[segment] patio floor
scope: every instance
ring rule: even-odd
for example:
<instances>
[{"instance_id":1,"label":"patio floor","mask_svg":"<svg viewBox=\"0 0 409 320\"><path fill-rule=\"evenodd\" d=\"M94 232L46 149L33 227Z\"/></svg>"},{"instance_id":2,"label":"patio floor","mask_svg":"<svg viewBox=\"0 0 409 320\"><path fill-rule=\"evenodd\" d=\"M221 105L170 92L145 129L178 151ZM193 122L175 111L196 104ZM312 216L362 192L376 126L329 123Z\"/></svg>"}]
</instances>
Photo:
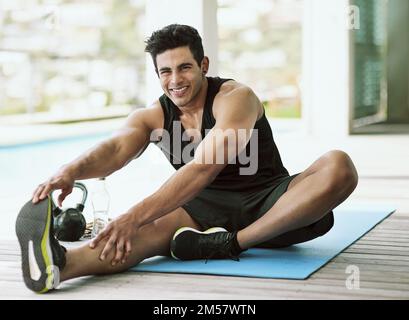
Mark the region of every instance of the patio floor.
<instances>
[{"instance_id":1,"label":"patio floor","mask_svg":"<svg viewBox=\"0 0 409 320\"><path fill-rule=\"evenodd\" d=\"M50 294L38 295L27 290L22 280L20 265L20 254L17 242L12 240L0 240L0 299L244 299L248 300L255 299L409 299L409 179L365 177L360 179L358 187L350 199L351 202L382 203L394 203L397 211L315 273L308 280L284 280L198 275L146 273L127 272L111 276L85 277L68 281L60 285L60 289ZM358 266L360 271L360 288L351 290L346 287L347 274L345 269L350 265Z\"/></svg>"}]
</instances>

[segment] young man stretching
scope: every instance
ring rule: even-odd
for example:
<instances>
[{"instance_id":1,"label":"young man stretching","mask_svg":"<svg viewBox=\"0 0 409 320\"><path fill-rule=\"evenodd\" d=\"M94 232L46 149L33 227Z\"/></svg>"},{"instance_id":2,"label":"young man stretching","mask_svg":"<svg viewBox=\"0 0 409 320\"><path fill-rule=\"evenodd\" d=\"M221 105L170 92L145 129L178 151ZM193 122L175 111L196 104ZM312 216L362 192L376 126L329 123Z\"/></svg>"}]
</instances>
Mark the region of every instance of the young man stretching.
<instances>
[{"instance_id":1,"label":"young man stretching","mask_svg":"<svg viewBox=\"0 0 409 320\"><path fill-rule=\"evenodd\" d=\"M283 165L262 105L250 88L233 80L207 77L209 59L204 55L201 38L194 28L183 25L170 25L153 33L147 41L146 51L150 53L164 93L151 107L133 112L128 118L124 126L111 137L59 169L57 173L36 188L32 200L23 207L15 225L22 251L23 275L27 286L34 291L45 292L56 287L60 281L87 275L115 273L124 271L147 258L158 255L171 255L180 260L222 258L237 259L241 252L251 247L277 248L307 241L323 235L333 226L333 210L351 194L357 185L358 175L350 157L342 151L329 151L302 172L291 177ZM78 248L66 251L53 236L50 192L59 189L61 193L58 198L59 205L72 190L74 181L107 176L125 166L128 162L142 154L150 142L157 144L177 170L157 191L132 207L114 220L90 243ZM250 161L244 164L242 160L250 153Z\"/></svg>"}]
</instances>

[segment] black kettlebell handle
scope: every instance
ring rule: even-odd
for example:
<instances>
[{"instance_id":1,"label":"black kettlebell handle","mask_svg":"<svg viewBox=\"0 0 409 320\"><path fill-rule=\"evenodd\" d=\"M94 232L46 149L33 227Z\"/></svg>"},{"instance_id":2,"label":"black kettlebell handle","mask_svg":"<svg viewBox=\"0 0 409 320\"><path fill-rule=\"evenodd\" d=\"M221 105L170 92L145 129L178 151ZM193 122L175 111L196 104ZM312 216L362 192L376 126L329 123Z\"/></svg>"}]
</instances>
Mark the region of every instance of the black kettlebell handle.
<instances>
[{"instance_id":1,"label":"black kettlebell handle","mask_svg":"<svg viewBox=\"0 0 409 320\"><path fill-rule=\"evenodd\" d=\"M76 209L82 212L84 208L86 199L87 199L88 192L85 185L84 184L79 182L75 182L73 186L73 188L77 187L83 191L83 196L81 201L82 202L77 204ZM54 202L52 195L55 190L54 189L51 193L50 197L53 204L54 204L55 210L54 216L56 216L61 213L61 210Z\"/></svg>"}]
</instances>

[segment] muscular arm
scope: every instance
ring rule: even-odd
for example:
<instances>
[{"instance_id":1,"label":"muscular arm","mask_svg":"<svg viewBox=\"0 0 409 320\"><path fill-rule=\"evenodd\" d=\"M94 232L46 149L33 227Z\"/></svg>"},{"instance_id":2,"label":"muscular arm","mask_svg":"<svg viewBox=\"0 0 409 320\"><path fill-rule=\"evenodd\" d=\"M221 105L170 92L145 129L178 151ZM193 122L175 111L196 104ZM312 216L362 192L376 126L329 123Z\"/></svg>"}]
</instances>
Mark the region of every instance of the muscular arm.
<instances>
[{"instance_id":1,"label":"muscular arm","mask_svg":"<svg viewBox=\"0 0 409 320\"><path fill-rule=\"evenodd\" d=\"M111 138L100 143L69 163L64 165L51 177L46 181L38 186L33 193L33 203L43 200L51 191L60 189L61 193L58 198L59 205L61 205L66 196L71 193L75 180L87 179L97 177L104 177L109 175L121 168L134 158L140 155L145 149L149 143L150 133L162 118L162 112L159 105L155 105L150 108L138 110L132 113L128 118L124 126L114 134Z\"/></svg>"},{"instance_id":2,"label":"muscular arm","mask_svg":"<svg viewBox=\"0 0 409 320\"><path fill-rule=\"evenodd\" d=\"M133 159L139 156L145 150L149 143L149 139L151 130L147 123L147 119L153 111L146 109L139 109L130 114L124 126L114 133L112 137L100 143L94 147L88 150L83 154L71 162L62 167L72 174L75 180L79 180L107 176L120 169Z\"/></svg>"},{"instance_id":3,"label":"muscular arm","mask_svg":"<svg viewBox=\"0 0 409 320\"><path fill-rule=\"evenodd\" d=\"M250 139L252 130L256 121L260 104L258 99L251 90L246 87L240 87L221 95L216 102L223 105L217 116L215 125L209 132L196 150L194 159L176 172L159 190L134 207L129 210L140 213L137 214L138 225L142 225L151 222L160 217L176 209L187 202L192 199L203 189L213 181L223 168L227 165L229 160L234 159L245 147ZM235 148L228 148L229 142L229 135L235 138ZM217 161L216 156L222 154L223 161ZM246 135L238 134L239 129L246 131Z\"/></svg>"}]
</instances>

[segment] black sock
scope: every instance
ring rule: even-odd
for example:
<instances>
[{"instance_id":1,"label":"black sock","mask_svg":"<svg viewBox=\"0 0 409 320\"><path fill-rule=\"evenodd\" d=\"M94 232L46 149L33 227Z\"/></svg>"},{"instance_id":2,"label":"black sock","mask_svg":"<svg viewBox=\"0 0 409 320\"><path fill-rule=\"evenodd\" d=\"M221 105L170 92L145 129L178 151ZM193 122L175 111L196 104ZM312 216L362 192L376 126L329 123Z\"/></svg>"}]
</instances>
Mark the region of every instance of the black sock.
<instances>
[{"instance_id":1,"label":"black sock","mask_svg":"<svg viewBox=\"0 0 409 320\"><path fill-rule=\"evenodd\" d=\"M237 232L236 230L233 234L232 245L231 249L234 256L237 256L244 251L246 251L247 250L243 250L240 246L237 239Z\"/></svg>"}]
</instances>

